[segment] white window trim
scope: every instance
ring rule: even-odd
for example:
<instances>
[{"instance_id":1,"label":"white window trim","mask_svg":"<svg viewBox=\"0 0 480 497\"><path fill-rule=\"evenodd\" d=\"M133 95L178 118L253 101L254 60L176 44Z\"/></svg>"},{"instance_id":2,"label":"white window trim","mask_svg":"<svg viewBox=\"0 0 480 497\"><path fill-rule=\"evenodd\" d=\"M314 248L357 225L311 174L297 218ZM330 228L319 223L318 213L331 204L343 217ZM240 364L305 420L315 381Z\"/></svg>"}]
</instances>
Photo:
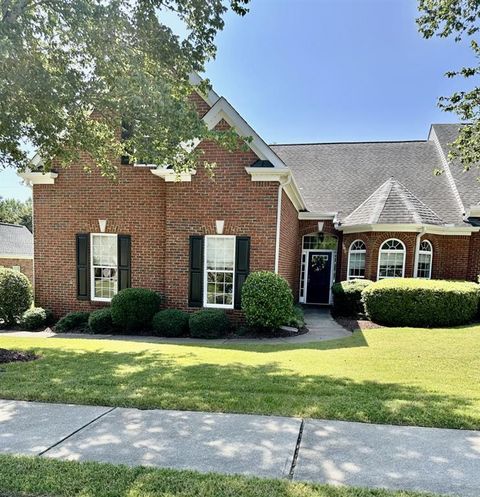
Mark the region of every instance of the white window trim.
<instances>
[{"instance_id":1,"label":"white window trim","mask_svg":"<svg viewBox=\"0 0 480 497\"><path fill-rule=\"evenodd\" d=\"M395 238L391 238L382 242L380 246L378 254L377 273L377 280L384 279L393 278L404 278L405 273L406 253L406 249L405 244L400 240ZM380 277L380 268L381 256L382 252L389 253L403 253L402 273L402 277L388 276L384 277ZM394 241L398 242L402 245L403 249L401 250L396 250L386 249L382 250L382 248L388 241Z\"/></svg>"},{"instance_id":2,"label":"white window trim","mask_svg":"<svg viewBox=\"0 0 480 497\"><path fill-rule=\"evenodd\" d=\"M90 233L90 293L90 300L92 301L107 302L111 302L112 298L95 297L95 279L94 275L93 252L93 237L96 236L113 237L118 238L117 234L107 233ZM117 261L117 278L116 285L115 294L118 293L118 259Z\"/></svg>"},{"instance_id":3,"label":"white window trim","mask_svg":"<svg viewBox=\"0 0 480 497\"><path fill-rule=\"evenodd\" d=\"M204 242L204 254L203 299L203 307L208 308L233 309L235 300L235 273L236 269L235 265L236 261L236 236L232 235L206 235ZM210 270L210 272L216 272L233 273L232 283L232 304L215 304L207 303L208 283L208 274L209 270L207 270L207 251L208 239L214 239L212 238L233 239L233 270Z\"/></svg>"},{"instance_id":4,"label":"white window trim","mask_svg":"<svg viewBox=\"0 0 480 497\"><path fill-rule=\"evenodd\" d=\"M364 276L360 276L350 277L350 266L351 256L352 252L357 253L361 253L365 254L365 267L366 265L366 248L365 249L359 250L352 250L353 245L358 242L360 242L366 247L365 241L364 243L364 241L360 239L356 239L350 244L348 253L347 270L347 280L359 279L363 279L366 277Z\"/></svg>"},{"instance_id":5,"label":"white window trim","mask_svg":"<svg viewBox=\"0 0 480 497\"><path fill-rule=\"evenodd\" d=\"M432 270L433 264L433 247L432 243L428 240L421 240L420 242L418 254L417 259L417 265L415 273L416 277L420 278L421 279L431 279ZM418 273L420 261L419 254L430 255L430 264L428 277L422 277L418 276ZM426 251L420 250L420 247L422 243L427 243L430 247L430 251Z\"/></svg>"}]
</instances>

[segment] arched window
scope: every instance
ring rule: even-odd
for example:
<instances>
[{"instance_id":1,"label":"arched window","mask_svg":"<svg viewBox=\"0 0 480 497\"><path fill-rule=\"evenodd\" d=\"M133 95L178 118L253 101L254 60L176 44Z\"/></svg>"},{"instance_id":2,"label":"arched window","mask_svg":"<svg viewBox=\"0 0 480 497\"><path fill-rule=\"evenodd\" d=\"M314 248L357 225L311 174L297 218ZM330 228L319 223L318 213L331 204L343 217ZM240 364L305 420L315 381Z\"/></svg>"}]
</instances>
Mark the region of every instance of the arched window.
<instances>
[{"instance_id":1,"label":"arched window","mask_svg":"<svg viewBox=\"0 0 480 497\"><path fill-rule=\"evenodd\" d=\"M381 246L379 254L378 269L378 279L389 278L399 278L404 277L405 263L405 257L406 253L405 246L400 240L394 239L388 239Z\"/></svg>"},{"instance_id":2,"label":"arched window","mask_svg":"<svg viewBox=\"0 0 480 497\"><path fill-rule=\"evenodd\" d=\"M419 248L416 277L430 279L431 277L432 267L433 249L431 243L427 240L423 240L420 244Z\"/></svg>"},{"instance_id":3,"label":"arched window","mask_svg":"<svg viewBox=\"0 0 480 497\"><path fill-rule=\"evenodd\" d=\"M355 240L350 246L349 250L348 259L347 279L356 279L365 277L366 244L361 240Z\"/></svg>"}]
</instances>

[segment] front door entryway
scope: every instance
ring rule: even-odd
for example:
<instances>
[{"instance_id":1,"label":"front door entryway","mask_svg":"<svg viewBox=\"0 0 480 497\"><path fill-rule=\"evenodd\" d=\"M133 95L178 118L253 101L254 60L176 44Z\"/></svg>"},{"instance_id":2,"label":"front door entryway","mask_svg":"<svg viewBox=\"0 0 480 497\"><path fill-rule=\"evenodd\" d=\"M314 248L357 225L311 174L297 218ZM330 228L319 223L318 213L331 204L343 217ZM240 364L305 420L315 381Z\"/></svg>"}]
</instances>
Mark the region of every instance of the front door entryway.
<instances>
[{"instance_id":1,"label":"front door entryway","mask_svg":"<svg viewBox=\"0 0 480 497\"><path fill-rule=\"evenodd\" d=\"M332 252L317 252L310 251L308 254L307 281L307 287L306 302L313 304L330 304L331 272L332 274Z\"/></svg>"}]
</instances>

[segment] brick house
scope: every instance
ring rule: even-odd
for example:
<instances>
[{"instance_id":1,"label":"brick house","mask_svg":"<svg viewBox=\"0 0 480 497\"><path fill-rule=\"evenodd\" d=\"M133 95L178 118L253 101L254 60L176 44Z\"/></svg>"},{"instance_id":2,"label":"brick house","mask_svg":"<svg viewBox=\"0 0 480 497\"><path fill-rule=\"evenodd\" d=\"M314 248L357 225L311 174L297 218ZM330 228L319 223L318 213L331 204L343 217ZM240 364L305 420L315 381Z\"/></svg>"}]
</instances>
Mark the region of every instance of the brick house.
<instances>
[{"instance_id":1,"label":"brick house","mask_svg":"<svg viewBox=\"0 0 480 497\"><path fill-rule=\"evenodd\" d=\"M33 285L33 236L29 230L25 226L0 222L0 267L5 267L19 271L26 275Z\"/></svg>"},{"instance_id":2,"label":"brick house","mask_svg":"<svg viewBox=\"0 0 480 497\"><path fill-rule=\"evenodd\" d=\"M250 271L273 270L287 279L299 303L330 304L332 282L352 278L419 277L475 280L480 270L480 188L474 171L463 173L460 167L447 162L448 144L454 139L458 125L433 125L426 141L357 143L267 145L227 101L212 90L207 94L196 93L191 97L208 128L233 126L241 136L251 137L248 150L229 152L210 142L198 143L206 160L217 163L213 180L202 167L178 177L170 169L143 165L120 165L116 182L101 177L95 169L90 175L82 171L88 156L70 168L48 173L27 172L20 175L33 188L35 255L35 289L37 305L49 307L58 315L74 310L89 310L106 304L118 290L131 286L152 288L166 296L167 306L191 310L201 307L220 307L234 314L240 306L241 285ZM435 176L434 169L444 169L443 175Z\"/></svg>"}]
</instances>

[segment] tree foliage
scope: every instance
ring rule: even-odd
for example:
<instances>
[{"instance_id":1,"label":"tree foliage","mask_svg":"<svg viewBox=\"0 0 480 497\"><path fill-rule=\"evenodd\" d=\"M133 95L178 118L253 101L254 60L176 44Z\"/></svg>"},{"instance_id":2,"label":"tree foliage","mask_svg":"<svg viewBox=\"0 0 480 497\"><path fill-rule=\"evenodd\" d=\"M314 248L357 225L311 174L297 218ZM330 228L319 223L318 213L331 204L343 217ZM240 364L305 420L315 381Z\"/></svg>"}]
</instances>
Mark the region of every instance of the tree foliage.
<instances>
[{"instance_id":1,"label":"tree foliage","mask_svg":"<svg viewBox=\"0 0 480 497\"><path fill-rule=\"evenodd\" d=\"M182 145L195 139L212 138L227 146L233 144L232 132L209 132L197 115L188 98L192 91L188 76L194 71L201 72L206 61L215 55L215 34L225 26L223 18L229 8L240 15L246 14L248 0L162 0L0 0L0 166L13 166L24 168L29 164L25 144L37 150L42 158L45 170L51 169L55 157L55 165L67 166L79 158L81 153L87 153L105 176L115 176L119 156L129 155L133 161L175 166L176 171L190 169L198 159L198 152L190 152ZM185 26L187 35L183 38L176 35L164 19L173 15ZM125 140L120 140L120 122L122 118L132 132Z\"/></svg>"},{"instance_id":2,"label":"tree foliage","mask_svg":"<svg viewBox=\"0 0 480 497\"><path fill-rule=\"evenodd\" d=\"M468 40L476 61L475 65L446 72L448 78L463 77L474 83L469 90L456 92L447 97L440 97L439 105L443 110L456 113L462 122L457 139L453 142L450 153L450 159L459 159L465 169L480 165L480 88L478 84L478 76L480 72L480 47L475 38L478 37L480 14L480 0L419 0L420 17L416 21L422 35L426 38L430 38L434 36L445 37L454 36L455 41Z\"/></svg>"},{"instance_id":3,"label":"tree foliage","mask_svg":"<svg viewBox=\"0 0 480 497\"><path fill-rule=\"evenodd\" d=\"M20 224L26 226L32 232L32 202L31 198L23 202L16 199L4 199L0 197L0 222L15 224Z\"/></svg>"}]
</instances>

